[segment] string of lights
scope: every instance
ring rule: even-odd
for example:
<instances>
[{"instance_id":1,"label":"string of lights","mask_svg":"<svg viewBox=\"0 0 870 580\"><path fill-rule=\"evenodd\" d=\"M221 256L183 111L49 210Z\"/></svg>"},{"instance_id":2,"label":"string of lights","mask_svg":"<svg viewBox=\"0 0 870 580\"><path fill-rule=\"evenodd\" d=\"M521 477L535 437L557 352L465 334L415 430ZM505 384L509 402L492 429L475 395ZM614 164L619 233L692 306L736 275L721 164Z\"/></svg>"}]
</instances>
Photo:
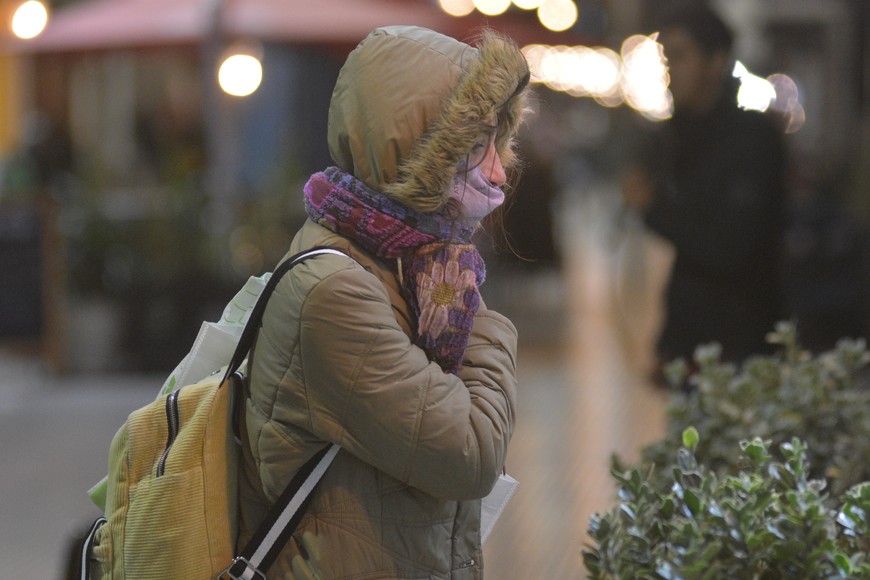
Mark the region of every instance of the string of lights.
<instances>
[{"instance_id":1,"label":"string of lights","mask_svg":"<svg viewBox=\"0 0 870 580\"><path fill-rule=\"evenodd\" d=\"M532 81L577 97L587 97L606 107L629 106L651 120L664 120L671 116L672 111L667 64L655 34L632 36L623 42L619 53L606 47L533 45L524 46L523 51L530 64ZM744 108L763 111L773 108L788 119L787 132L797 131L805 121L805 112L801 104L796 82L782 73L762 78L751 73L744 64L737 62L733 75L742 82L737 101ZM462 17L477 11L488 16L498 16L513 7L526 11L535 10L541 25L553 32L567 31L578 22L578 8L573 0L439 0L440 9L451 16ZM245 97L255 92L261 83L263 72L261 57L256 47L235 43L222 55L218 71L218 82L223 92L238 97ZM24 0L14 10L10 23L10 30L18 39L27 40L39 36L47 26L50 16L49 7L41 0Z\"/></svg>"},{"instance_id":2,"label":"string of lights","mask_svg":"<svg viewBox=\"0 0 870 580\"><path fill-rule=\"evenodd\" d=\"M633 35L623 42L619 53L604 47L531 44L522 49L530 65L533 82L576 97L587 97L606 107L629 106L651 120L660 121L671 117L673 110L672 99L668 89L669 81L667 62L656 36ZM752 73L738 60L732 74L739 79L738 105L745 109L764 111L772 109L786 117L786 132L796 132L806 120L796 84L790 77L779 73L763 78ZM455 17L464 17L476 11L488 16L498 16L513 7L523 10L536 10L540 23L551 32L563 32L578 24L578 9L573 0L438 0L443 12Z\"/></svg>"},{"instance_id":3,"label":"string of lights","mask_svg":"<svg viewBox=\"0 0 870 580\"><path fill-rule=\"evenodd\" d=\"M523 10L535 10L540 23L549 30L556 32L568 30L577 22L579 13L577 6L573 0L439 0L439 4L442 10L452 16L459 17L467 16L476 10L481 13L488 16L497 16L506 12L512 5Z\"/></svg>"}]
</instances>

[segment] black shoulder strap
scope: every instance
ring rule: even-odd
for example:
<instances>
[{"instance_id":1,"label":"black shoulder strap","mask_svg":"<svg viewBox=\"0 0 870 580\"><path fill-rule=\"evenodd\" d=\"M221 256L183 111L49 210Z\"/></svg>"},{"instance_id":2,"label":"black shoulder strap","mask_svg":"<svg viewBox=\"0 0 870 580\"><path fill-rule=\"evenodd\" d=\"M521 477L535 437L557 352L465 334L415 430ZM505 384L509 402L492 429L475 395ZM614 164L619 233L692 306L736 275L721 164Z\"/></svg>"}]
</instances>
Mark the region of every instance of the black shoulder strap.
<instances>
[{"instance_id":1,"label":"black shoulder strap","mask_svg":"<svg viewBox=\"0 0 870 580\"><path fill-rule=\"evenodd\" d=\"M248 543L219 578L244 579L265 578L265 574L297 526L310 498L310 494L340 449L337 444L331 444L312 457L297 473L268 512ZM309 258L325 254L349 256L343 252L329 247L318 247L298 253L282 263L273 273L259 297L244 329L223 380L234 376L251 349L258 330L269 298L283 275L296 265ZM240 392L239 386L234 386L235 391Z\"/></svg>"},{"instance_id":2,"label":"black shoulder strap","mask_svg":"<svg viewBox=\"0 0 870 580\"><path fill-rule=\"evenodd\" d=\"M272 274L256 303L245 326L223 379L225 381L240 368L252 347L257 333L262 323L262 319L268 300L281 278L296 265L312 257L325 254L340 255L350 257L346 253L336 249L327 247L316 247L296 254L279 265Z\"/></svg>"}]
</instances>

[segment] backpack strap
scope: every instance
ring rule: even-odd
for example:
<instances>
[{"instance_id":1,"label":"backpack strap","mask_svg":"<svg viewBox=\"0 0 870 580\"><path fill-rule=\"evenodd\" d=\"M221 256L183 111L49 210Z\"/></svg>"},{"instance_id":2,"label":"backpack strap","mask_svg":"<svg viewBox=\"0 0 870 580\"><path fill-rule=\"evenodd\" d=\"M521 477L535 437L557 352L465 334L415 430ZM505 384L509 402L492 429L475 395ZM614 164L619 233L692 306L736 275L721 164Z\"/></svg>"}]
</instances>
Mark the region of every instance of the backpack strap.
<instances>
[{"instance_id":1,"label":"backpack strap","mask_svg":"<svg viewBox=\"0 0 870 580\"><path fill-rule=\"evenodd\" d=\"M83 541L81 548L80 561L80 580L90 580L93 573L93 569L91 565L91 555L97 532L108 520L104 517L99 517L92 525L87 535Z\"/></svg>"},{"instance_id":2,"label":"backpack strap","mask_svg":"<svg viewBox=\"0 0 870 580\"><path fill-rule=\"evenodd\" d=\"M340 449L340 445L332 444L319 452L300 469L266 516L246 546L219 578L227 577L234 580L252 580L256 578L266 579L265 574L297 527L311 498L310 494L325 472Z\"/></svg>"},{"instance_id":3,"label":"backpack strap","mask_svg":"<svg viewBox=\"0 0 870 580\"><path fill-rule=\"evenodd\" d=\"M312 257L327 254L339 255L351 258L348 254L337 249L326 247L316 247L296 254L279 265L272 274L257 301L244 328L232 358L223 379L224 382L239 369L253 346L255 338L262 323L262 319L268 300L281 278L296 265Z\"/></svg>"},{"instance_id":4,"label":"backpack strap","mask_svg":"<svg viewBox=\"0 0 870 580\"><path fill-rule=\"evenodd\" d=\"M226 569L217 577L242 580L265 579L265 574L298 525L310 500L310 495L340 449L339 445L331 444L316 454L300 468L265 517L245 547ZM282 263L273 273L259 297L241 336L225 375L224 382L235 376L252 347L257 333L262 323L262 319L268 300L281 278L296 265L309 258L325 254L349 256L343 252L329 247L319 247L298 253ZM238 385L233 385L236 391L242 392Z\"/></svg>"}]
</instances>

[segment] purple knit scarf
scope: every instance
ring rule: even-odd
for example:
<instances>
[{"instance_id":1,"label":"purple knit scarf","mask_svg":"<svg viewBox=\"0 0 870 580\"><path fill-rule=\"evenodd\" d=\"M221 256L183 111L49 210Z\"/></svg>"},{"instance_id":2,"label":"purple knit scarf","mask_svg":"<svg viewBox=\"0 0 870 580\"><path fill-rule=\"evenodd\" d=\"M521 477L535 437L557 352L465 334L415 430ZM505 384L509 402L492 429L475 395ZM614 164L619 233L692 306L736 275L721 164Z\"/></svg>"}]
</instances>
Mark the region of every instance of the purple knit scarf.
<instances>
[{"instance_id":1,"label":"purple knit scarf","mask_svg":"<svg viewBox=\"0 0 870 580\"><path fill-rule=\"evenodd\" d=\"M456 374L461 365L473 321L480 304L479 287L485 280L485 265L475 246L470 241L475 226L464 225L442 213L426 214L412 210L371 189L351 175L334 166L311 176L304 188L306 210L310 218L318 224L354 240L379 258L398 262L405 297L418 322L414 343L425 350L431 361L437 362L444 372Z\"/></svg>"}]
</instances>

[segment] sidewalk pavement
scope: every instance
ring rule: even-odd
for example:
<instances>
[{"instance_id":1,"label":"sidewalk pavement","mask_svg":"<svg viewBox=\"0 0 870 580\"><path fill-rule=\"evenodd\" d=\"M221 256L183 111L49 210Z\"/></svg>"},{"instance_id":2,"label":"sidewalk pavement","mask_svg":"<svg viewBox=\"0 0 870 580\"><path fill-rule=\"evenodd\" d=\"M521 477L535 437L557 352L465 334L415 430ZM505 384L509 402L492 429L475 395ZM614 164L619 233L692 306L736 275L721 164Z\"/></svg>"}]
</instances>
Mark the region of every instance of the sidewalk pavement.
<instances>
[{"instance_id":1,"label":"sidewalk pavement","mask_svg":"<svg viewBox=\"0 0 870 580\"><path fill-rule=\"evenodd\" d=\"M141 375L84 375L56 377L38 360L0 352L0 465L4 466L0 483L0 577L51 580L64 578L69 547L73 539L101 513L87 496L87 490L106 474L109 445L114 434L130 412L155 396L166 377Z\"/></svg>"}]
</instances>

